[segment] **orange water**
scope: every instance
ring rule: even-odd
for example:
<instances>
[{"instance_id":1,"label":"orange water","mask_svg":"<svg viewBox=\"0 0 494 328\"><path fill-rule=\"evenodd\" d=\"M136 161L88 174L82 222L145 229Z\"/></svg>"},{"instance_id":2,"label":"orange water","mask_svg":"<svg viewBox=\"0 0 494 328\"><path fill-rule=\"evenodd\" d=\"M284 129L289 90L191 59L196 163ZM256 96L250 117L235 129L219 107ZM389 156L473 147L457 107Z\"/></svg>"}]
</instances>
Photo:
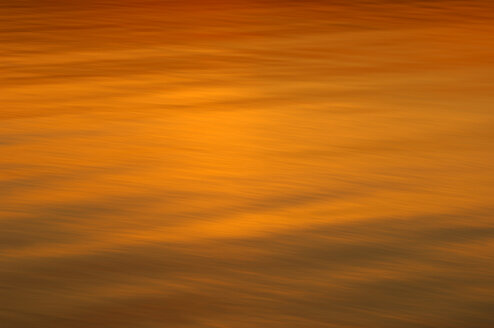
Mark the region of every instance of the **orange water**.
<instances>
[{"instance_id":1,"label":"orange water","mask_svg":"<svg viewBox=\"0 0 494 328\"><path fill-rule=\"evenodd\" d=\"M494 225L492 196L494 191L494 3L487 1L161 1L115 0L59 1L10 0L0 3L0 325L4 328L193 328L320 328L494 328Z\"/></svg>"}]
</instances>

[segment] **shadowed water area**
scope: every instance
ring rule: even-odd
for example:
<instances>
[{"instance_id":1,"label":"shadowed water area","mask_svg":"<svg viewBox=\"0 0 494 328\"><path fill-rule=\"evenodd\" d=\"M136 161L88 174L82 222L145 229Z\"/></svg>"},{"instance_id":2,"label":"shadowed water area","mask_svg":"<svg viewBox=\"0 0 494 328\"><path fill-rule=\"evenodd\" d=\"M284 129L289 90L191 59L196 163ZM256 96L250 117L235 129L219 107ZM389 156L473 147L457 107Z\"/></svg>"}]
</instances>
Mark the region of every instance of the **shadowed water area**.
<instances>
[{"instance_id":1,"label":"shadowed water area","mask_svg":"<svg viewBox=\"0 0 494 328\"><path fill-rule=\"evenodd\" d=\"M494 4L490 1L259 1L13 0L0 3L0 327L5 328L484 328L494 328L494 36Z\"/></svg>"}]
</instances>

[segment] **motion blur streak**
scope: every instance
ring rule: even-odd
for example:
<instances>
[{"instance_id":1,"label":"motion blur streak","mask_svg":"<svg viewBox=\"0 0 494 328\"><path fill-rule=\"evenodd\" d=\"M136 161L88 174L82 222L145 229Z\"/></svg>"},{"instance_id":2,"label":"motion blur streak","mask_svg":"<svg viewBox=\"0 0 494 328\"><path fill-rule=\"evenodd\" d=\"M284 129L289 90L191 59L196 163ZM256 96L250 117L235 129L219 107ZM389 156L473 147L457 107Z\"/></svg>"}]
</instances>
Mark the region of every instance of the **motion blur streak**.
<instances>
[{"instance_id":1,"label":"motion blur streak","mask_svg":"<svg viewBox=\"0 0 494 328\"><path fill-rule=\"evenodd\" d=\"M477 0L399 1L179 0L1 0L0 9L0 328L494 328L494 214L494 2Z\"/></svg>"}]
</instances>

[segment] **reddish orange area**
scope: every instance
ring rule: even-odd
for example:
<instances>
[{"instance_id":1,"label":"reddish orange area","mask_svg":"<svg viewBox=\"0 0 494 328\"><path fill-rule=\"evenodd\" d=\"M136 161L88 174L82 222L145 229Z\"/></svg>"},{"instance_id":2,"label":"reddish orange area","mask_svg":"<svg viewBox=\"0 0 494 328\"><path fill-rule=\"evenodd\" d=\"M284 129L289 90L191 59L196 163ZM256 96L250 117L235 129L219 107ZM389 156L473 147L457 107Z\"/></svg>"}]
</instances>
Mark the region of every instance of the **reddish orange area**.
<instances>
[{"instance_id":1,"label":"reddish orange area","mask_svg":"<svg viewBox=\"0 0 494 328\"><path fill-rule=\"evenodd\" d=\"M0 3L0 328L494 328L494 224L492 195L494 191L494 1L384 1L194 1L146 0L30 1L13 0Z\"/></svg>"}]
</instances>

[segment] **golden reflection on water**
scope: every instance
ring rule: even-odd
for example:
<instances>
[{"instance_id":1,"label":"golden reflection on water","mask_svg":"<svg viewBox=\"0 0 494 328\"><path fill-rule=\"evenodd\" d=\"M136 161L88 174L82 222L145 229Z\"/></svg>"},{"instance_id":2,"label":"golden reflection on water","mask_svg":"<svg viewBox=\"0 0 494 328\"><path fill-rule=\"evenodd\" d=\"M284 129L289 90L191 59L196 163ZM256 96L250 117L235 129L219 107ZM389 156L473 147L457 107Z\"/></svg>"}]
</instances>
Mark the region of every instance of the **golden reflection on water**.
<instances>
[{"instance_id":1,"label":"golden reflection on water","mask_svg":"<svg viewBox=\"0 0 494 328\"><path fill-rule=\"evenodd\" d=\"M494 224L492 215L493 159L494 6L488 1L304 1L91 1L14 1L0 3L0 150L0 296L0 328L81 327L279 327L392 328L421 327L489 328L494 326Z\"/></svg>"}]
</instances>

